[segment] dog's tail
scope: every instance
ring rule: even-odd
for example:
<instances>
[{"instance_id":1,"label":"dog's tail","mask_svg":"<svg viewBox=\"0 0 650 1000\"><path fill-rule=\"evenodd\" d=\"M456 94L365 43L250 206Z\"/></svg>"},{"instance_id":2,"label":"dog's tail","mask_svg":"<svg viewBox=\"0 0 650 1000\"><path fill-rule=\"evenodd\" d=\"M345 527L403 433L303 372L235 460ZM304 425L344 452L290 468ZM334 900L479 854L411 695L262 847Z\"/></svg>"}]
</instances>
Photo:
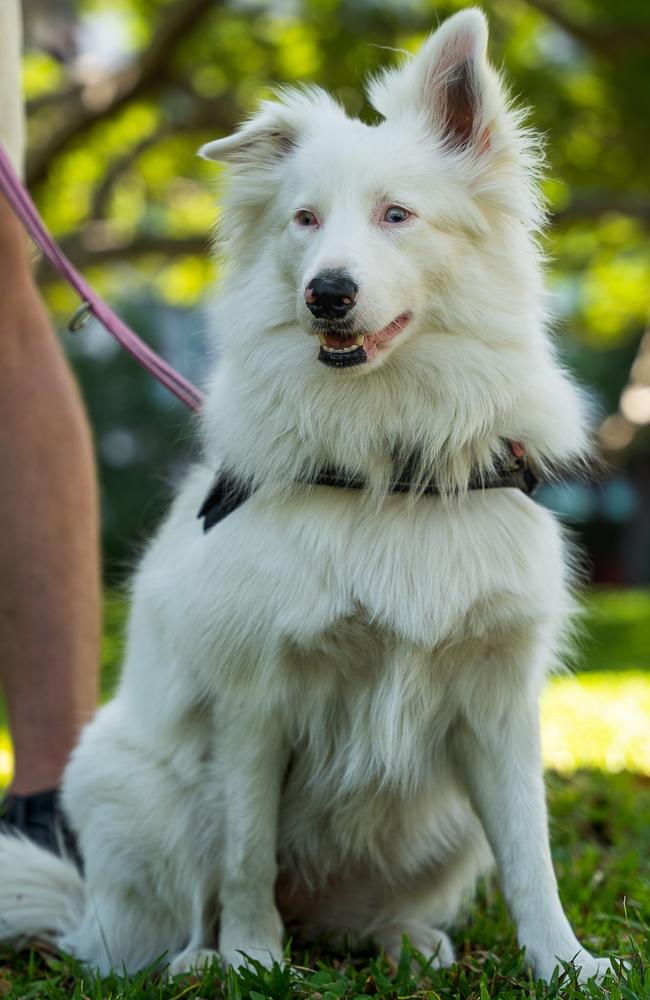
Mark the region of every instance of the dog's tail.
<instances>
[{"instance_id":1,"label":"dog's tail","mask_svg":"<svg viewBox=\"0 0 650 1000\"><path fill-rule=\"evenodd\" d=\"M82 877L72 860L57 856L23 837L10 834L0 834L0 941L13 941L26 937L38 937L56 944L63 935L78 927L82 920L85 900L85 891Z\"/></svg>"}]
</instances>

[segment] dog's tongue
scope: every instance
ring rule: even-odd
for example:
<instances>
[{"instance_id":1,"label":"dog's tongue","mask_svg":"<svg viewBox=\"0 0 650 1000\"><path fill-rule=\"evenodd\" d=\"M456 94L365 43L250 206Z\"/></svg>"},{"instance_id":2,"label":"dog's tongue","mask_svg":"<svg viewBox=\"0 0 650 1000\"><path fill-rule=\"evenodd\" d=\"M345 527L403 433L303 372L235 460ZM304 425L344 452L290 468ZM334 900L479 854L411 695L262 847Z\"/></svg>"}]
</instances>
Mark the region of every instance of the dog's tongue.
<instances>
[{"instance_id":1,"label":"dog's tongue","mask_svg":"<svg viewBox=\"0 0 650 1000\"><path fill-rule=\"evenodd\" d=\"M335 348L344 348L352 345L353 341L350 337L333 331L325 331L323 339L328 347Z\"/></svg>"}]
</instances>

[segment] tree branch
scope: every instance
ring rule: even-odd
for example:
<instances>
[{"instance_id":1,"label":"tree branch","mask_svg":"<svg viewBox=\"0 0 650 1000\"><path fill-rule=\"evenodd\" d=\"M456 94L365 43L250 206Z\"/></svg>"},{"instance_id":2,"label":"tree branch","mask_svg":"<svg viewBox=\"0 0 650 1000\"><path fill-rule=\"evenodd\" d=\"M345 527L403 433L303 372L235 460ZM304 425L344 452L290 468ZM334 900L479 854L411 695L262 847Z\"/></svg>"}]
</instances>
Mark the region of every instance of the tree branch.
<instances>
[{"instance_id":1,"label":"tree branch","mask_svg":"<svg viewBox=\"0 0 650 1000\"><path fill-rule=\"evenodd\" d=\"M171 120L164 122L154 131L133 146L109 165L100 183L94 193L91 211L92 218L99 219L104 217L107 203L116 181L129 170L144 152L168 136L183 133L190 133L210 128L216 133L228 132L232 129L240 113L240 109L231 98L227 96L207 100L192 92L192 103L190 112L181 120Z\"/></svg>"},{"instance_id":2,"label":"tree branch","mask_svg":"<svg viewBox=\"0 0 650 1000\"><path fill-rule=\"evenodd\" d=\"M640 196L604 192L599 194L579 196L575 198L566 206L551 214L552 222L557 225L565 225L580 220L596 219L607 214L617 214L626 215L644 224L650 225L650 199Z\"/></svg>"},{"instance_id":3,"label":"tree branch","mask_svg":"<svg viewBox=\"0 0 650 1000\"><path fill-rule=\"evenodd\" d=\"M25 102L25 111L28 118L36 114L45 108L50 108L63 105L68 101L75 100L83 88L78 84L67 81L66 85L56 90L47 92L37 97L31 99Z\"/></svg>"},{"instance_id":4,"label":"tree branch","mask_svg":"<svg viewBox=\"0 0 650 1000\"><path fill-rule=\"evenodd\" d=\"M82 270L86 267L118 261L126 261L148 256L160 256L169 258L194 255L209 256L210 238L208 234L191 235L183 237L172 237L143 234L128 242L110 242L93 244L88 240L87 232L61 240L60 247L76 267ZM61 279L45 260L41 258L36 269L36 277L40 284L46 285Z\"/></svg>"},{"instance_id":5,"label":"tree branch","mask_svg":"<svg viewBox=\"0 0 650 1000\"><path fill-rule=\"evenodd\" d=\"M568 16L565 9L554 0L523 0L530 6L546 17L581 44L597 54L611 58L634 49L646 50L650 42L650 29L647 23L640 23L625 25L610 23L606 25L589 25L579 22Z\"/></svg>"},{"instance_id":6,"label":"tree branch","mask_svg":"<svg viewBox=\"0 0 650 1000\"><path fill-rule=\"evenodd\" d=\"M172 54L184 36L196 27L205 15L216 8L218 0L176 0L165 9L164 16L154 30L147 46L129 66L106 77L97 87L105 100L92 100L92 93L80 85L69 90L62 96L60 110L61 123L48 139L30 153L27 163L27 181L30 186L38 185L46 176L51 161L94 124L114 114L130 101L144 93L165 77Z\"/></svg>"}]
</instances>

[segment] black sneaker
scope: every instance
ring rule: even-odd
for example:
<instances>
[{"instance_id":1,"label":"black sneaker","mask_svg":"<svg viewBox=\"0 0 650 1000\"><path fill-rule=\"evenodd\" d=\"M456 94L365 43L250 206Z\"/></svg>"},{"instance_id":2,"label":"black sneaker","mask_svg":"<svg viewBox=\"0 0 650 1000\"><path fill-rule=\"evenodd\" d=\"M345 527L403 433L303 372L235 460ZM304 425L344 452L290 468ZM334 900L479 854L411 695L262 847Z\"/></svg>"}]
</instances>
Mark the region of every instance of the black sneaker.
<instances>
[{"instance_id":1,"label":"black sneaker","mask_svg":"<svg viewBox=\"0 0 650 1000\"><path fill-rule=\"evenodd\" d=\"M4 827L9 832L18 832L53 853L70 857L80 866L80 859L75 837L68 825L61 810L58 788L23 796L10 794L0 804L0 829Z\"/></svg>"}]
</instances>

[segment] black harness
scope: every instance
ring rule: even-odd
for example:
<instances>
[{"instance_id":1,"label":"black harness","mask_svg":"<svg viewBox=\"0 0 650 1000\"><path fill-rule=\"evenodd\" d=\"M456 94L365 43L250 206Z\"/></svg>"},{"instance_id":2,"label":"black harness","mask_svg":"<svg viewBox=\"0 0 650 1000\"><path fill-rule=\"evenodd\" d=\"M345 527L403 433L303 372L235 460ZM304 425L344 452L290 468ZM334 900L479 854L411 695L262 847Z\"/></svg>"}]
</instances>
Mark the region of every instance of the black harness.
<instances>
[{"instance_id":1,"label":"black harness","mask_svg":"<svg viewBox=\"0 0 650 1000\"><path fill-rule=\"evenodd\" d=\"M491 477L486 478L475 475L469 480L468 489L472 491L502 488L517 488L530 497L540 481L531 468L524 447L518 442L508 442L510 455L502 461ZM255 491L247 483L228 471L220 473L202 504L197 516L203 519L203 531L206 532L246 502ZM343 470L335 468L324 468L314 475L297 481L303 485L322 486L360 490L366 488L366 480L347 476ZM389 494L401 494L413 491L430 496L439 496L441 491L432 478L423 486L416 482L407 467L389 486Z\"/></svg>"}]
</instances>

